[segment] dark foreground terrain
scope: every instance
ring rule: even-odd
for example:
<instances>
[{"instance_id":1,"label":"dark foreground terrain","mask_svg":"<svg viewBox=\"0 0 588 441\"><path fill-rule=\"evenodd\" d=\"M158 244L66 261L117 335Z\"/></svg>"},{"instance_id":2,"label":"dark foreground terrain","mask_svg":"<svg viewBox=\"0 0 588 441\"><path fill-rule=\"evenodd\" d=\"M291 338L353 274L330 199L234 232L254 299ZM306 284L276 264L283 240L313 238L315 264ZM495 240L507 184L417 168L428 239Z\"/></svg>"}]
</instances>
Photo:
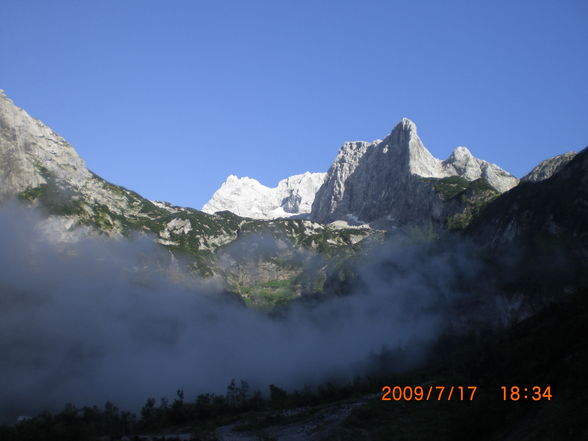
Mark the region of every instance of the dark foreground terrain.
<instances>
[{"instance_id":1,"label":"dark foreground terrain","mask_svg":"<svg viewBox=\"0 0 588 441\"><path fill-rule=\"evenodd\" d=\"M377 374L343 385L324 385L317 390L288 393L273 385L265 398L249 390L246 383L231 383L225 396L205 395L190 399L179 390L174 401L148 399L139 416L124 412L109 402L104 407L80 408L68 405L58 414L45 413L11 426L0 427L0 441L57 440L182 439L205 440L435 440L541 440L588 439L587 379L588 349L585 338L588 333L588 290L583 290L549 306L542 312L504 331L490 331L458 337L448 337L439 341L427 367L394 375ZM429 400L382 401L382 388L386 386L418 386L478 386L473 400L447 399L447 392L439 402L436 391ZM519 401L503 400L501 386L521 386L521 395ZM540 386L545 392L538 401L523 398L522 388Z\"/></svg>"}]
</instances>

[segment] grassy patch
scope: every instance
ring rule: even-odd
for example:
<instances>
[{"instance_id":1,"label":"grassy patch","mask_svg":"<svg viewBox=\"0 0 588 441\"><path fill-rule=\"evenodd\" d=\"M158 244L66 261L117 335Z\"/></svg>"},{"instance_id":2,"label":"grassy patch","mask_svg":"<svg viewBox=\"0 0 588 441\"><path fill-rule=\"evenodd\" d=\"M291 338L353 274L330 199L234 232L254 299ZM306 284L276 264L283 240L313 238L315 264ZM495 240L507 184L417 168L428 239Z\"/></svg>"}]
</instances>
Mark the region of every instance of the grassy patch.
<instances>
[{"instance_id":1,"label":"grassy patch","mask_svg":"<svg viewBox=\"0 0 588 441\"><path fill-rule=\"evenodd\" d=\"M299 289L298 285L293 278L288 279L281 279L273 280L241 288L241 294L246 305L268 312L270 312L279 307L284 306L294 299L299 296Z\"/></svg>"}]
</instances>

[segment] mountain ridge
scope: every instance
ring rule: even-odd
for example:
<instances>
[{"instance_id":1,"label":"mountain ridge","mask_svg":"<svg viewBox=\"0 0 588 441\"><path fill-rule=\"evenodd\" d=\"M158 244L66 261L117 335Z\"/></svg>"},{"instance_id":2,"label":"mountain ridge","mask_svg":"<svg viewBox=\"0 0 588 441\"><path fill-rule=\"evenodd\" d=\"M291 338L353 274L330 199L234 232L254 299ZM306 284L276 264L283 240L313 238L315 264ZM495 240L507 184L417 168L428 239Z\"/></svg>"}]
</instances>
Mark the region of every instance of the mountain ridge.
<instances>
[{"instance_id":1,"label":"mountain ridge","mask_svg":"<svg viewBox=\"0 0 588 441\"><path fill-rule=\"evenodd\" d=\"M68 230L84 225L99 233L121 237L138 232L151 235L155 241L175 254L186 256L191 268L202 275L222 277L232 289L247 293L250 287L236 282L252 263L233 261L232 268L220 265L219 258L234 243L252 234L289 244L255 263L267 269L262 277L252 276L247 283L270 282L268 278L285 279L300 292L305 264L297 257L300 252L334 261L334 266L323 265L311 276L313 289L320 291L328 279L328 272L338 271L337 265L360 250L367 239L384 237L384 230L393 230L400 226L458 230L466 228L488 203L501 196L490 184L493 174L501 178L502 169L477 159L465 147L458 147L447 160L441 161L431 155L419 139L413 122L404 118L386 139L372 142L347 142L342 147L328 175L306 173L282 181L281 193L272 202L293 212L308 211L314 188L324 179L312 205L311 219L275 219L263 220L241 217L228 211L220 211L213 215L186 207L177 207L165 202L147 200L131 190L110 183L90 171L71 145L40 121L31 117L2 93L0 97L0 180L3 198L16 197L30 205L43 207L47 214L61 219ZM342 215L333 217L336 222L326 224L332 219L316 219L316 207L325 192L328 199L334 195L335 207ZM311 191L300 191L300 182L306 180ZM347 224L362 224L367 218L371 224L352 227ZM506 173L506 182L516 179ZM237 177L231 177L231 182L241 182Z\"/></svg>"},{"instance_id":2,"label":"mountain ridge","mask_svg":"<svg viewBox=\"0 0 588 441\"><path fill-rule=\"evenodd\" d=\"M274 190L264 186L252 178L237 178L231 175L204 206L203 211L210 213L227 210L242 216L260 219L270 219L295 216L307 216L320 223L343 221L362 224L373 222L378 226L393 228L412 222L424 223L431 222L441 224L450 216L466 210L467 203L446 202L443 198L438 199L434 184L427 180L461 177L470 182L482 179L498 192L503 193L518 184L519 180L496 165L477 158L465 147L459 146L443 161L434 157L424 145L418 135L416 124L408 118L402 118L386 138L373 141L350 141L343 144L327 173L317 174L312 186L307 186L301 193L300 174L282 180ZM426 210L415 209L412 216L405 216L394 209L395 204L401 206L403 212L411 211L408 200L427 206ZM284 209L291 201L291 194L303 194L303 209ZM279 190L285 181L294 181L286 193Z\"/></svg>"},{"instance_id":3,"label":"mountain ridge","mask_svg":"<svg viewBox=\"0 0 588 441\"><path fill-rule=\"evenodd\" d=\"M305 173L291 176L278 182L277 187L269 187L265 186L255 179L247 177L240 178L231 174L227 179L202 208L204 212L211 214L226 210L243 217L268 220L277 218L298 217L307 217L310 213L313 200L317 190L323 183L326 173L318 173L305 172Z\"/></svg>"},{"instance_id":4,"label":"mountain ridge","mask_svg":"<svg viewBox=\"0 0 588 441\"><path fill-rule=\"evenodd\" d=\"M87 235L103 234L119 239L137 234L144 234L171 253L187 272L207 278L216 278L226 289L255 304L257 288L265 283L288 280L289 291L277 290L265 296L272 305L279 296L293 297L301 294L306 285L319 290L331 269L327 264L307 270L306 261L315 257L329 259L333 256L340 258L358 252L363 241L381 233L367 228L341 228L321 225L305 219L276 220L271 222L244 218L225 211L213 215L187 207L180 207L161 201L151 201L132 191L109 182L90 171L71 145L39 120L32 117L3 94L0 98L0 180L2 200L17 199L29 206L38 207L48 226L48 234L55 234L55 240L78 240ZM240 242L247 241L249 237L257 238L264 243L282 244L252 261L233 255ZM293 193L291 204L301 203Z\"/></svg>"},{"instance_id":5,"label":"mountain ridge","mask_svg":"<svg viewBox=\"0 0 588 441\"><path fill-rule=\"evenodd\" d=\"M407 118L403 118L386 138L369 143L344 143L328 173L325 183L317 193L310 218L322 222L328 222L340 219L351 218L367 222L389 221L396 227L412 222L442 224L447 217L465 208L454 206L464 204L447 203L435 190L435 184L428 179L440 180L457 176L471 182L483 178L496 190L502 192L511 188L519 182L516 178L495 165L475 158L466 147L458 147L447 160L442 161L434 157L425 147L418 135L416 125Z\"/></svg>"},{"instance_id":6,"label":"mountain ridge","mask_svg":"<svg viewBox=\"0 0 588 441\"><path fill-rule=\"evenodd\" d=\"M521 179L521 182L538 182L549 178L556 173L578 154L575 152L568 152L551 157L542 161L538 164L527 174Z\"/></svg>"}]
</instances>

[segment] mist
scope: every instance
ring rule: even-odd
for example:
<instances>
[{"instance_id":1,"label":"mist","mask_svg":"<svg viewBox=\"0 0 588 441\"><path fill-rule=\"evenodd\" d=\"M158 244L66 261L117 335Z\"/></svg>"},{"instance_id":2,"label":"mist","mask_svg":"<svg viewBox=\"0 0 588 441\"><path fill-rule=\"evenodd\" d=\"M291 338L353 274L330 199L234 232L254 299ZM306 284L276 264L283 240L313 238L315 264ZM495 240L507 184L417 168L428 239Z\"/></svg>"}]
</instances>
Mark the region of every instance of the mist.
<instances>
[{"instance_id":1,"label":"mist","mask_svg":"<svg viewBox=\"0 0 588 441\"><path fill-rule=\"evenodd\" d=\"M148 397L170 396L182 388L188 400L203 392L223 393L231 379L247 380L253 389L265 390L270 383L289 389L318 384L323 381L349 379L367 372L370 357L384 350L402 349L404 357L398 368L417 365L446 324L454 299L469 292L456 292L457 283L474 276L478 268L464 253L442 252L430 256L422 247L393 244L371 254L362 268L361 286L351 296L333 297L313 308L291 307L280 320L249 309L223 295L222 287L186 274L178 275L178 265L170 253L142 234L126 240L90 235L84 228L69 231L63 223L47 220L40 212L14 203L0 206L0 233L3 240L0 259L0 417L7 418L62 408L67 401L79 405L100 405L109 400L126 409L137 411Z\"/></svg>"}]
</instances>

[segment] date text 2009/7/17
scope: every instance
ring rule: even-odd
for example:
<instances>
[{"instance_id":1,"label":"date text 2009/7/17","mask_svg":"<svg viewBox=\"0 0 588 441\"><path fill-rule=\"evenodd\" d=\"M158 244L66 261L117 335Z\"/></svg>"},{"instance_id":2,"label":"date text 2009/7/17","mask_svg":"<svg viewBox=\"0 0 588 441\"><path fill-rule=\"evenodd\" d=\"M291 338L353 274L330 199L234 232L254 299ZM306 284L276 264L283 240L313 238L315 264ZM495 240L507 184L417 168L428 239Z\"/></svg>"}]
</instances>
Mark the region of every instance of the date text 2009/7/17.
<instances>
[{"instance_id":1,"label":"date text 2009/7/17","mask_svg":"<svg viewBox=\"0 0 588 441\"><path fill-rule=\"evenodd\" d=\"M477 390L477 386L434 386L393 386L385 386L381 389L383 393L382 398L383 401L413 401L448 400L473 401Z\"/></svg>"}]
</instances>

